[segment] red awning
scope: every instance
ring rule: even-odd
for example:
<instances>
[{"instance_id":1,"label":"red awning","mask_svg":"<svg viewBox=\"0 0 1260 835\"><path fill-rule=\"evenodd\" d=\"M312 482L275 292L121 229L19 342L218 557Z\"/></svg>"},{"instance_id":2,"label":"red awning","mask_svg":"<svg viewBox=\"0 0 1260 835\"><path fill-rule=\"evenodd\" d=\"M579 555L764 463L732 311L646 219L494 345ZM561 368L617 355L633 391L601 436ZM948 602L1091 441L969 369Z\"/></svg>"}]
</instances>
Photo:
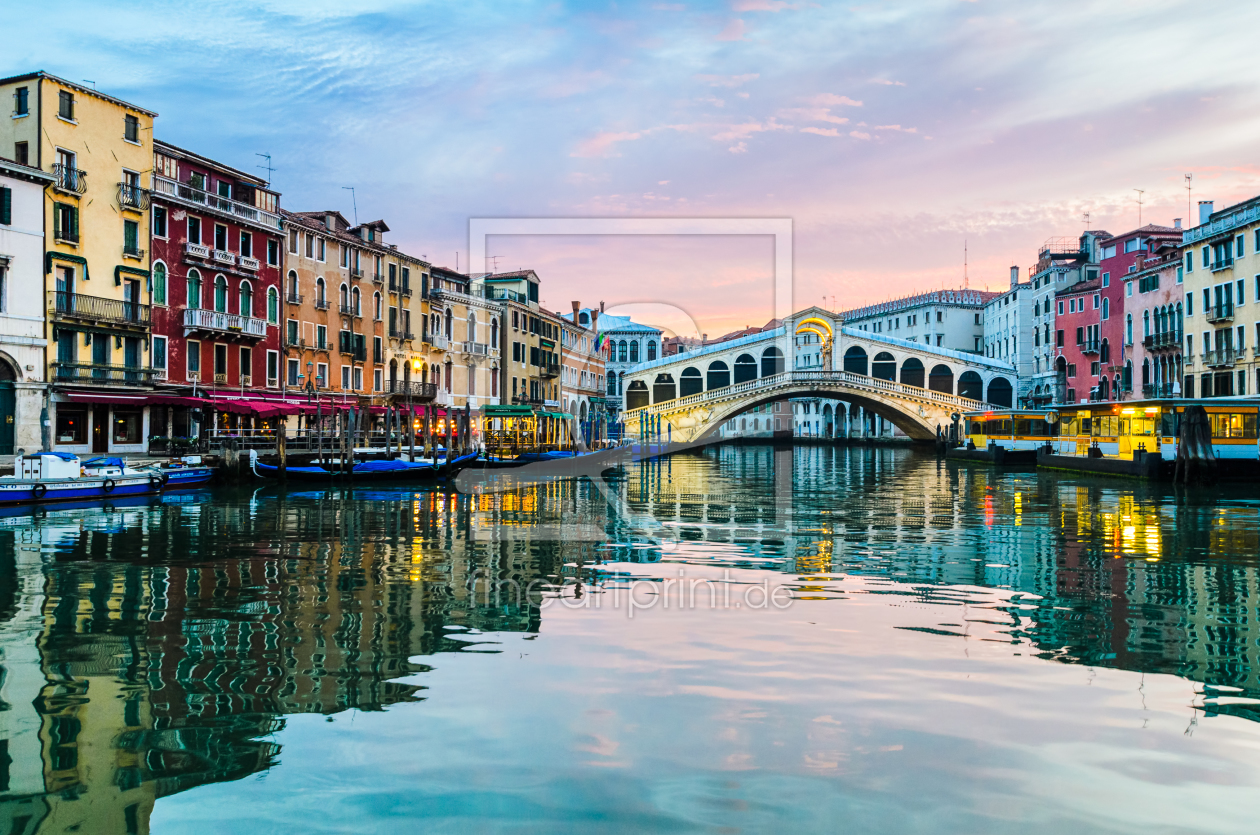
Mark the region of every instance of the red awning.
<instances>
[{"instance_id":1,"label":"red awning","mask_svg":"<svg viewBox=\"0 0 1260 835\"><path fill-rule=\"evenodd\" d=\"M197 407L205 405L207 401L197 398L162 395L140 394L133 395L117 394L100 394L92 392L67 392L71 402L90 404L130 405L139 407L149 405L177 405Z\"/></svg>"}]
</instances>

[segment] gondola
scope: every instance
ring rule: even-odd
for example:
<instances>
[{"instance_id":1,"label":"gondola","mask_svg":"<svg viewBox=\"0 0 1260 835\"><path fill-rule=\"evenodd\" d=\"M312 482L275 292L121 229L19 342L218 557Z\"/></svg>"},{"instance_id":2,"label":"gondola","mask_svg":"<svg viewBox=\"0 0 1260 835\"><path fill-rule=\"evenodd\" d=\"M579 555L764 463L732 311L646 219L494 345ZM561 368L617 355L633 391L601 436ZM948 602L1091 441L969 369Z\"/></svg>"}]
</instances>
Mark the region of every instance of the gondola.
<instances>
[{"instance_id":1,"label":"gondola","mask_svg":"<svg viewBox=\"0 0 1260 835\"><path fill-rule=\"evenodd\" d=\"M402 460L373 460L356 462L349 474L318 466L287 466L283 477L298 481L326 481L333 478L347 476L353 480L378 482L393 481L420 481L431 480L454 474L476 458L476 453L470 453L445 461L424 461L410 462ZM252 465L256 474L262 477L282 478L279 466L261 463L254 459Z\"/></svg>"}]
</instances>

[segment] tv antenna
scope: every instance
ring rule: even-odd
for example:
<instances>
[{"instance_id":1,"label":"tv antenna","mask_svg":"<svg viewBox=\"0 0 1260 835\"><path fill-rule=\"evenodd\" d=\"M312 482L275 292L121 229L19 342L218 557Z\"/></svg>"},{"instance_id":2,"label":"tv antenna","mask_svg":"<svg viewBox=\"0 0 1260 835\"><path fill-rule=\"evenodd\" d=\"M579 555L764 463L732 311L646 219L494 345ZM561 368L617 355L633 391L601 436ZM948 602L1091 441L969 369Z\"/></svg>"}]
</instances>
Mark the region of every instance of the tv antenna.
<instances>
[{"instance_id":1,"label":"tv antenna","mask_svg":"<svg viewBox=\"0 0 1260 835\"><path fill-rule=\"evenodd\" d=\"M352 193L352 205L354 210L355 226L359 225L357 217L357 200L354 187L341 187L345 190L350 190Z\"/></svg>"},{"instance_id":2,"label":"tv antenna","mask_svg":"<svg viewBox=\"0 0 1260 835\"><path fill-rule=\"evenodd\" d=\"M503 256L496 255L494 256L486 256L487 261L493 261L493 269L491 270L492 274L497 272L497 260Z\"/></svg>"},{"instance_id":3,"label":"tv antenna","mask_svg":"<svg viewBox=\"0 0 1260 835\"><path fill-rule=\"evenodd\" d=\"M1143 202L1144 190L1135 188L1133 190L1138 193L1137 201L1138 209L1138 226L1141 227L1142 223L1142 219L1141 214Z\"/></svg>"},{"instance_id":4,"label":"tv antenna","mask_svg":"<svg viewBox=\"0 0 1260 835\"><path fill-rule=\"evenodd\" d=\"M267 175L266 181L269 188L272 177L272 175L275 169L272 165L272 156L267 153L256 153L255 156L259 156L265 159L266 163L265 165L258 165L257 167L266 171Z\"/></svg>"},{"instance_id":5,"label":"tv antenna","mask_svg":"<svg viewBox=\"0 0 1260 835\"><path fill-rule=\"evenodd\" d=\"M1187 191L1187 227L1193 224L1192 203L1192 189L1193 173L1188 173L1184 175L1185 187Z\"/></svg>"},{"instance_id":6,"label":"tv antenna","mask_svg":"<svg viewBox=\"0 0 1260 835\"><path fill-rule=\"evenodd\" d=\"M1090 222L1091 214L1087 211L1083 213L1083 219L1085 226L1086 231L1088 231Z\"/></svg>"},{"instance_id":7,"label":"tv antenna","mask_svg":"<svg viewBox=\"0 0 1260 835\"><path fill-rule=\"evenodd\" d=\"M964 289L969 289L968 262L968 250L967 241L965 238L964 243Z\"/></svg>"}]
</instances>

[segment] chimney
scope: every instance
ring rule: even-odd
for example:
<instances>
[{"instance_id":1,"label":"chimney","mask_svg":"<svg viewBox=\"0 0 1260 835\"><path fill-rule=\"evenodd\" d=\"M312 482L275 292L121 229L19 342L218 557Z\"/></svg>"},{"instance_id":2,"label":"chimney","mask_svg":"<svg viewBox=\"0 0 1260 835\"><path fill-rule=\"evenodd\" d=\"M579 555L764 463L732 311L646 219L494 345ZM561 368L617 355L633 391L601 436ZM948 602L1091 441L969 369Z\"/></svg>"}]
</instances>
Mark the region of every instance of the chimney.
<instances>
[{"instance_id":1,"label":"chimney","mask_svg":"<svg viewBox=\"0 0 1260 835\"><path fill-rule=\"evenodd\" d=\"M580 301L571 301L572 311L572 320L575 325L578 324L579 319Z\"/></svg>"},{"instance_id":2,"label":"chimney","mask_svg":"<svg viewBox=\"0 0 1260 835\"><path fill-rule=\"evenodd\" d=\"M1199 215L1199 226L1207 223L1213 210L1214 205L1213 201L1198 201Z\"/></svg>"},{"instance_id":3,"label":"chimney","mask_svg":"<svg viewBox=\"0 0 1260 835\"><path fill-rule=\"evenodd\" d=\"M592 310L591 313L591 327L592 331L597 331L598 318L601 312ZM602 302L601 304L601 310L602 308Z\"/></svg>"},{"instance_id":4,"label":"chimney","mask_svg":"<svg viewBox=\"0 0 1260 835\"><path fill-rule=\"evenodd\" d=\"M605 307L604 301L601 300L599 304L599 312L603 314Z\"/></svg>"},{"instance_id":5,"label":"chimney","mask_svg":"<svg viewBox=\"0 0 1260 835\"><path fill-rule=\"evenodd\" d=\"M1020 268L1017 266L1010 266L1010 285L1012 289L1016 288L1019 282L1019 278Z\"/></svg>"},{"instance_id":6,"label":"chimney","mask_svg":"<svg viewBox=\"0 0 1260 835\"><path fill-rule=\"evenodd\" d=\"M326 227L330 231L336 231L335 215L331 212L327 212L324 219Z\"/></svg>"},{"instance_id":7,"label":"chimney","mask_svg":"<svg viewBox=\"0 0 1260 835\"><path fill-rule=\"evenodd\" d=\"M1182 227L1181 222L1181 218L1174 218L1173 225L1175 229L1181 229Z\"/></svg>"}]
</instances>

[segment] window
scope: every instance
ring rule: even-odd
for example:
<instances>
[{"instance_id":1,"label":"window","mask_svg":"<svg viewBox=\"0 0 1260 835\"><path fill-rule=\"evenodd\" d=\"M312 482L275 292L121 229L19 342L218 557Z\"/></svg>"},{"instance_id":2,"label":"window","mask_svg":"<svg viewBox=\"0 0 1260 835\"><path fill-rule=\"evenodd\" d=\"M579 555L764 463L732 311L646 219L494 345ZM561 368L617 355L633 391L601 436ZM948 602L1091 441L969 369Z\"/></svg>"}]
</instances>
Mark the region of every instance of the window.
<instances>
[{"instance_id":1,"label":"window","mask_svg":"<svg viewBox=\"0 0 1260 835\"><path fill-rule=\"evenodd\" d=\"M1245 239L1243 234L1238 234L1236 238L1235 256L1239 258L1244 257L1244 245Z\"/></svg>"},{"instance_id":2,"label":"window","mask_svg":"<svg viewBox=\"0 0 1260 835\"><path fill-rule=\"evenodd\" d=\"M239 254L244 257L252 257L252 234L247 232L242 231L240 235Z\"/></svg>"},{"instance_id":3,"label":"window","mask_svg":"<svg viewBox=\"0 0 1260 835\"><path fill-rule=\"evenodd\" d=\"M315 383L318 387L323 388L327 387L328 383L328 363L316 363L316 379Z\"/></svg>"},{"instance_id":4,"label":"window","mask_svg":"<svg viewBox=\"0 0 1260 835\"><path fill-rule=\"evenodd\" d=\"M153 266L152 275L151 297L152 303L162 305L166 304L166 292L167 274L165 265L159 261Z\"/></svg>"},{"instance_id":5,"label":"window","mask_svg":"<svg viewBox=\"0 0 1260 835\"><path fill-rule=\"evenodd\" d=\"M310 232L304 234L305 242L305 257L310 258L314 258L314 237Z\"/></svg>"},{"instance_id":6,"label":"window","mask_svg":"<svg viewBox=\"0 0 1260 835\"><path fill-rule=\"evenodd\" d=\"M200 369L201 344L199 341L189 340L187 344L187 372L190 379L199 379Z\"/></svg>"},{"instance_id":7,"label":"window","mask_svg":"<svg viewBox=\"0 0 1260 835\"><path fill-rule=\"evenodd\" d=\"M57 202L54 206L54 237L58 240L71 243L78 243L79 236L78 229L78 207Z\"/></svg>"},{"instance_id":8,"label":"window","mask_svg":"<svg viewBox=\"0 0 1260 835\"><path fill-rule=\"evenodd\" d=\"M152 228L152 233L154 237L163 238L168 238L168 217L166 208L162 206L153 206Z\"/></svg>"},{"instance_id":9,"label":"window","mask_svg":"<svg viewBox=\"0 0 1260 835\"><path fill-rule=\"evenodd\" d=\"M216 381L221 381L226 382L226 378L228 373L228 346L224 344L214 344L214 370Z\"/></svg>"},{"instance_id":10,"label":"window","mask_svg":"<svg viewBox=\"0 0 1260 835\"><path fill-rule=\"evenodd\" d=\"M29 146L27 142L24 141L15 143L15 149L14 158L15 162L24 165L29 165Z\"/></svg>"},{"instance_id":11,"label":"window","mask_svg":"<svg viewBox=\"0 0 1260 835\"><path fill-rule=\"evenodd\" d=\"M14 93L14 116L24 116L29 115L29 89L26 87L18 87Z\"/></svg>"},{"instance_id":12,"label":"window","mask_svg":"<svg viewBox=\"0 0 1260 835\"><path fill-rule=\"evenodd\" d=\"M298 231L295 229L289 229L289 252L296 255L299 251L298 246Z\"/></svg>"},{"instance_id":13,"label":"window","mask_svg":"<svg viewBox=\"0 0 1260 835\"><path fill-rule=\"evenodd\" d=\"M349 248L344 245L340 246L340 259L339 264L341 268L349 268Z\"/></svg>"},{"instance_id":14,"label":"window","mask_svg":"<svg viewBox=\"0 0 1260 835\"><path fill-rule=\"evenodd\" d=\"M1185 311L1187 316L1193 315L1193 304L1194 296L1192 292L1186 292L1186 304Z\"/></svg>"},{"instance_id":15,"label":"window","mask_svg":"<svg viewBox=\"0 0 1260 835\"><path fill-rule=\"evenodd\" d=\"M329 347L328 345L327 332L327 326L321 324L316 326L315 332L316 334L316 347L322 349Z\"/></svg>"},{"instance_id":16,"label":"window","mask_svg":"<svg viewBox=\"0 0 1260 835\"><path fill-rule=\"evenodd\" d=\"M321 238L318 241L318 260L322 262L326 260L326 243L325 239Z\"/></svg>"},{"instance_id":17,"label":"window","mask_svg":"<svg viewBox=\"0 0 1260 835\"><path fill-rule=\"evenodd\" d=\"M124 237L123 250L125 255L129 255L135 257L139 257L140 253L139 244L139 225L136 221L128 220L124 220Z\"/></svg>"},{"instance_id":18,"label":"window","mask_svg":"<svg viewBox=\"0 0 1260 835\"><path fill-rule=\"evenodd\" d=\"M1105 297L1102 301L1101 318L1104 321L1109 319L1109 299Z\"/></svg>"},{"instance_id":19,"label":"window","mask_svg":"<svg viewBox=\"0 0 1260 835\"><path fill-rule=\"evenodd\" d=\"M1064 314L1064 303L1061 299L1058 303L1058 308L1057 312L1059 316Z\"/></svg>"},{"instance_id":20,"label":"window","mask_svg":"<svg viewBox=\"0 0 1260 835\"><path fill-rule=\"evenodd\" d=\"M1098 310L1100 307L1100 294L1094 294L1093 299L1093 309Z\"/></svg>"},{"instance_id":21,"label":"window","mask_svg":"<svg viewBox=\"0 0 1260 835\"><path fill-rule=\"evenodd\" d=\"M199 218L189 216L187 219L187 234L189 243L199 245L202 243L201 229L201 222Z\"/></svg>"},{"instance_id":22,"label":"window","mask_svg":"<svg viewBox=\"0 0 1260 835\"><path fill-rule=\"evenodd\" d=\"M279 241L270 238L267 242L267 264L271 266L279 266Z\"/></svg>"},{"instance_id":23,"label":"window","mask_svg":"<svg viewBox=\"0 0 1260 835\"><path fill-rule=\"evenodd\" d=\"M1236 294L1237 304L1241 305L1245 303L1245 279L1238 279L1236 283Z\"/></svg>"},{"instance_id":24,"label":"window","mask_svg":"<svg viewBox=\"0 0 1260 835\"><path fill-rule=\"evenodd\" d=\"M74 98L72 93L63 90L59 92L59 109L58 114L61 118L72 121L74 120Z\"/></svg>"},{"instance_id":25,"label":"window","mask_svg":"<svg viewBox=\"0 0 1260 835\"><path fill-rule=\"evenodd\" d=\"M227 313L227 296L228 290L226 278L221 275L215 277L214 290L214 311L221 313Z\"/></svg>"},{"instance_id":26,"label":"window","mask_svg":"<svg viewBox=\"0 0 1260 835\"><path fill-rule=\"evenodd\" d=\"M375 336L373 339L373 361L376 363L383 363L383 341L381 337Z\"/></svg>"},{"instance_id":27,"label":"window","mask_svg":"<svg viewBox=\"0 0 1260 835\"><path fill-rule=\"evenodd\" d=\"M188 273L186 285L187 307L191 309L197 309L201 307L201 277L198 271L194 269L190 269Z\"/></svg>"},{"instance_id":28,"label":"window","mask_svg":"<svg viewBox=\"0 0 1260 835\"><path fill-rule=\"evenodd\" d=\"M215 224L214 229L214 249L221 251L228 251L228 230L226 226L219 224Z\"/></svg>"},{"instance_id":29,"label":"window","mask_svg":"<svg viewBox=\"0 0 1260 835\"><path fill-rule=\"evenodd\" d=\"M1207 245L1202 248L1202 266L1207 269L1210 265L1210 249Z\"/></svg>"},{"instance_id":30,"label":"window","mask_svg":"<svg viewBox=\"0 0 1260 835\"><path fill-rule=\"evenodd\" d=\"M287 360L287 375L286 384L295 387L300 385L300 360L291 358Z\"/></svg>"},{"instance_id":31,"label":"window","mask_svg":"<svg viewBox=\"0 0 1260 835\"><path fill-rule=\"evenodd\" d=\"M342 366L341 371L341 388L344 390L350 390L351 386L351 370L349 366Z\"/></svg>"},{"instance_id":32,"label":"window","mask_svg":"<svg viewBox=\"0 0 1260 835\"><path fill-rule=\"evenodd\" d=\"M137 117L130 115L126 115L124 119L124 137L126 141L139 144L139 125Z\"/></svg>"},{"instance_id":33,"label":"window","mask_svg":"<svg viewBox=\"0 0 1260 835\"><path fill-rule=\"evenodd\" d=\"M1185 267L1184 272L1189 273L1193 271L1193 252L1187 252L1185 258Z\"/></svg>"},{"instance_id":34,"label":"window","mask_svg":"<svg viewBox=\"0 0 1260 835\"><path fill-rule=\"evenodd\" d=\"M1102 272L1102 282L1101 287L1105 288L1109 287L1110 279L1110 272Z\"/></svg>"},{"instance_id":35,"label":"window","mask_svg":"<svg viewBox=\"0 0 1260 835\"><path fill-rule=\"evenodd\" d=\"M239 314L244 317L253 317L253 303L252 305L253 294L252 285L248 282L242 282L239 289L238 308Z\"/></svg>"},{"instance_id":36,"label":"window","mask_svg":"<svg viewBox=\"0 0 1260 835\"><path fill-rule=\"evenodd\" d=\"M297 320L289 319L286 322L286 345L299 345L299 324Z\"/></svg>"},{"instance_id":37,"label":"window","mask_svg":"<svg viewBox=\"0 0 1260 835\"><path fill-rule=\"evenodd\" d=\"M383 391L383 374L382 369L374 369L373 377L374 391L379 392Z\"/></svg>"},{"instance_id":38,"label":"window","mask_svg":"<svg viewBox=\"0 0 1260 835\"><path fill-rule=\"evenodd\" d=\"M151 351L151 367L165 373L167 366L167 337L154 335L152 338ZM164 373L158 376L165 376Z\"/></svg>"}]
</instances>

